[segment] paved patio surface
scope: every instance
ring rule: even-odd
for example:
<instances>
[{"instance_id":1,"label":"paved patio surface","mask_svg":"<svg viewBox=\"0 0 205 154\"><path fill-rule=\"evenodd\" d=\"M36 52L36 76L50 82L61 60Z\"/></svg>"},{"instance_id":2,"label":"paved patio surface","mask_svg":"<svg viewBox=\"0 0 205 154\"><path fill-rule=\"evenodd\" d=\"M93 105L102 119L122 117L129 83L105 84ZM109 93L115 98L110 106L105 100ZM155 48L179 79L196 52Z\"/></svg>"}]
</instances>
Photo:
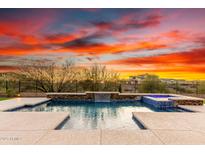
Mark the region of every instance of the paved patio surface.
<instances>
[{"instance_id":1,"label":"paved patio surface","mask_svg":"<svg viewBox=\"0 0 205 154\"><path fill-rule=\"evenodd\" d=\"M197 112L205 113L205 105L201 106L191 105L179 105L179 107L187 109L192 111Z\"/></svg>"},{"instance_id":2,"label":"paved patio surface","mask_svg":"<svg viewBox=\"0 0 205 154\"><path fill-rule=\"evenodd\" d=\"M154 144L205 144L205 126L204 122L205 114L203 113L158 113L156 112L154 113L136 112L132 114L145 124L148 129L146 130L113 129L113 130L108 129L86 130L54 130L55 127L65 119L68 115L68 113L64 113L58 112L54 113L42 112L0 112L0 144L106 144L146 144L144 145Z\"/></svg>"},{"instance_id":3,"label":"paved patio surface","mask_svg":"<svg viewBox=\"0 0 205 154\"><path fill-rule=\"evenodd\" d=\"M25 144L32 145L36 143L44 136L49 132L47 131L0 131L0 145L20 145Z\"/></svg>"},{"instance_id":4,"label":"paved patio surface","mask_svg":"<svg viewBox=\"0 0 205 154\"><path fill-rule=\"evenodd\" d=\"M24 97L26 98L22 98L18 97L20 98L15 98L7 100L1 101L0 102L0 111L4 111L9 110L16 108L25 106L26 105L35 105L40 103L43 102L50 100L51 99L45 98L47 97L28 98Z\"/></svg>"},{"instance_id":5,"label":"paved patio surface","mask_svg":"<svg viewBox=\"0 0 205 154\"><path fill-rule=\"evenodd\" d=\"M47 130L45 131L0 131L0 144L31 144L46 145L50 144L57 145L80 145L84 144L99 145L99 144L106 145L136 145L134 144L143 145L152 145L152 144L156 145L165 144L172 145L178 144L182 145L186 144L190 145L191 144L205 144L205 133L196 131L164 130L139 130L135 131L129 130L92 130L88 131L78 130Z\"/></svg>"},{"instance_id":6,"label":"paved patio surface","mask_svg":"<svg viewBox=\"0 0 205 154\"><path fill-rule=\"evenodd\" d=\"M172 130L186 130L205 131L205 121L204 123L205 118L205 114L201 113L197 113L179 112L154 112L150 113L140 112L135 112L134 111L133 116L138 119L149 129L153 129Z\"/></svg>"},{"instance_id":7,"label":"paved patio surface","mask_svg":"<svg viewBox=\"0 0 205 154\"><path fill-rule=\"evenodd\" d=\"M35 144L58 144L56 145L64 144L62 145L69 144L73 145L78 144L82 144L100 144L101 136L101 130L54 130L50 131Z\"/></svg>"},{"instance_id":8,"label":"paved patio surface","mask_svg":"<svg viewBox=\"0 0 205 154\"><path fill-rule=\"evenodd\" d=\"M101 144L105 145L110 144L123 144L127 145L142 144L163 144L158 138L155 134L148 130L140 130L136 131L124 130L103 130L97 129L99 130L85 130L87 131L79 130L61 130L39 131L0 131L0 144L25 144L52 145L50 144L57 145L87 145L85 144L93 145L97 145Z\"/></svg>"},{"instance_id":9,"label":"paved patio surface","mask_svg":"<svg viewBox=\"0 0 205 154\"><path fill-rule=\"evenodd\" d=\"M0 112L0 131L11 131L15 130L16 131L23 130L27 131L25 130L50 130L54 129L65 119L69 116L69 114L65 112L52 112L54 113L48 112Z\"/></svg>"},{"instance_id":10,"label":"paved patio surface","mask_svg":"<svg viewBox=\"0 0 205 154\"><path fill-rule=\"evenodd\" d=\"M191 131L169 130L152 130L153 133L158 136L161 141L165 144L173 145L173 144L185 145L189 144L188 145L205 144L205 133L200 132L196 131Z\"/></svg>"},{"instance_id":11,"label":"paved patio surface","mask_svg":"<svg viewBox=\"0 0 205 154\"><path fill-rule=\"evenodd\" d=\"M153 144L163 144L156 135L149 130L114 130L102 130L101 143L102 144L106 144L110 145L112 144L117 145L121 144L125 145L134 144L140 144L144 145L144 144L148 145Z\"/></svg>"},{"instance_id":12,"label":"paved patio surface","mask_svg":"<svg viewBox=\"0 0 205 154\"><path fill-rule=\"evenodd\" d=\"M100 129L96 130L85 130L87 131L79 130L59 130L51 131L37 142L37 144L101 144L106 145L115 144L128 144L126 145L133 144L162 144L162 143L151 131L147 130L136 130L138 131L130 130L119 130Z\"/></svg>"},{"instance_id":13,"label":"paved patio surface","mask_svg":"<svg viewBox=\"0 0 205 154\"><path fill-rule=\"evenodd\" d=\"M181 112L183 113L171 112L134 112L133 115L135 117L139 120L146 126L147 130L137 130L117 129L111 130L107 129L89 130L54 130L63 120L69 116L69 113L63 112L0 112L0 144L147 144L205 144L205 106L189 106L181 105L180 107L196 111L195 113ZM26 105L34 105L49 100L46 98L15 98L17 99L6 100L0 102L0 111L3 111Z\"/></svg>"},{"instance_id":14,"label":"paved patio surface","mask_svg":"<svg viewBox=\"0 0 205 154\"><path fill-rule=\"evenodd\" d=\"M203 113L188 113L182 112L184 113L170 112L172 113L164 112L146 113L135 112L134 111L133 116L143 123L146 127L146 128L152 132L161 140L163 144L205 144L205 121L204 123L205 118L205 114Z\"/></svg>"}]
</instances>

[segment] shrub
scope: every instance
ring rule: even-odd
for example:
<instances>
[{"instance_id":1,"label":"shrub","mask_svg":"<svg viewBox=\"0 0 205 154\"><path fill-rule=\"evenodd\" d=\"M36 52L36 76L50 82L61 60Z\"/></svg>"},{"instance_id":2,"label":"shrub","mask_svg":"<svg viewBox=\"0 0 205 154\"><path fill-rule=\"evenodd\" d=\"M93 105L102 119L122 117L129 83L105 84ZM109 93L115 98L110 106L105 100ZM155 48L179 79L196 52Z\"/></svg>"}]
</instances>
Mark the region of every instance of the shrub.
<instances>
[{"instance_id":1,"label":"shrub","mask_svg":"<svg viewBox=\"0 0 205 154\"><path fill-rule=\"evenodd\" d=\"M198 92L201 94L205 94L205 82L200 82L198 86Z\"/></svg>"},{"instance_id":2,"label":"shrub","mask_svg":"<svg viewBox=\"0 0 205 154\"><path fill-rule=\"evenodd\" d=\"M146 78L142 82L139 88L139 91L142 92L152 93L156 93L160 92L165 93L169 92L167 88L166 89L166 84L161 82L158 76L154 75L147 75Z\"/></svg>"},{"instance_id":3,"label":"shrub","mask_svg":"<svg viewBox=\"0 0 205 154\"><path fill-rule=\"evenodd\" d=\"M16 94L15 90L11 89L8 89L6 93L7 93L7 97L12 97L16 96Z\"/></svg>"}]
</instances>

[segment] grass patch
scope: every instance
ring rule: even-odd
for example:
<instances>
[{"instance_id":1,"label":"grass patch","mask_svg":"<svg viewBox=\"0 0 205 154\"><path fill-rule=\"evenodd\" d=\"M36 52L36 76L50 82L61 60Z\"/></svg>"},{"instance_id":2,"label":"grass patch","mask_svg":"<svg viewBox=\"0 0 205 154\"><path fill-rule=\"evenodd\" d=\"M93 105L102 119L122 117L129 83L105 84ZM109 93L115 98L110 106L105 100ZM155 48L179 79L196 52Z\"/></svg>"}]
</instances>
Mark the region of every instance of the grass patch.
<instances>
[{"instance_id":1,"label":"grass patch","mask_svg":"<svg viewBox=\"0 0 205 154\"><path fill-rule=\"evenodd\" d=\"M4 98L0 97L0 101L11 99L12 98Z\"/></svg>"}]
</instances>

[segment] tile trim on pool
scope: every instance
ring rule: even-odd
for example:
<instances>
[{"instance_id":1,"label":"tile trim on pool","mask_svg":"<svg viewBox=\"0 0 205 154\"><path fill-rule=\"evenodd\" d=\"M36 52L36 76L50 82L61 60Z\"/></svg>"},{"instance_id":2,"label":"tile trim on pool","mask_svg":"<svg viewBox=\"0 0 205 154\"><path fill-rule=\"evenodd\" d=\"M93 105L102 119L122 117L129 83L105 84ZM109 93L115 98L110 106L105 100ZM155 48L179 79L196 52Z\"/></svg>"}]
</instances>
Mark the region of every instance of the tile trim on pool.
<instances>
[{"instance_id":1,"label":"tile trim on pool","mask_svg":"<svg viewBox=\"0 0 205 154\"><path fill-rule=\"evenodd\" d=\"M165 97L161 98L160 97L158 98L153 97L150 95L151 96L147 95L149 96L143 96L142 98L142 102L143 102L156 108L162 109L165 108L172 108L177 106L175 102L171 100L169 100L169 97L174 97L172 96L167 95L167 97L163 98Z\"/></svg>"},{"instance_id":2,"label":"tile trim on pool","mask_svg":"<svg viewBox=\"0 0 205 154\"><path fill-rule=\"evenodd\" d=\"M78 101L76 100L87 101L95 101L95 94L100 94L98 93L106 94L110 93L110 101L132 101L141 100L146 96L155 96L160 95L165 96L169 95L170 97L165 102L171 103L172 101L174 105L172 106L181 105L203 105L203 103L204 99L200 98L193 97L180 95L176 94L169 94L151 93L128 93L110 92L86 92L84 93L48 93L46 94L48 98L50 98L53 100L59 100L63 101L67 100L71 100Z\"/></svg>"}]
</instances>

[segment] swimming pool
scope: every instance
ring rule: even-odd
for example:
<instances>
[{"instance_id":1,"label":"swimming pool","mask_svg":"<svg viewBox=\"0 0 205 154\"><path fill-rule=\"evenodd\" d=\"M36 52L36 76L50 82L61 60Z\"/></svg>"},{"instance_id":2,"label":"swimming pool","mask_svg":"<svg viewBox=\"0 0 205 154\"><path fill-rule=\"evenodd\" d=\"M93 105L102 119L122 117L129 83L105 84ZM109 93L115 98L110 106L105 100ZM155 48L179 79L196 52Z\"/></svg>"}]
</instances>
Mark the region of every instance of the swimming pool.
<instances>
[{"instance_id":1,"label":"swimming pool","mask_svg":"<svg viewBox=\"0 0 205 154\"><path fill-rule=\"evenodd\" d=\"M52 101L33 107L25 107L21 109L16 110L16 111L25 112L69 112L70 114L70 119L63 124L60 128L61 129L100 129L139 129L139 124L137 124L135 120L132 117L132 112L165 112L166 111L165 110L157 110L153 108L148 106L140 101L136 102L100 102L96 103L92 102L85 102L81 101L75 102L77 101L71 102L73 101L65 102L59 102ZM168 112L172 112L174 111L179 112L183 112L184 111L178 108L174 108L176 109L172 109L166 110L167 113Z\"/></svg>"}]
</instances>

